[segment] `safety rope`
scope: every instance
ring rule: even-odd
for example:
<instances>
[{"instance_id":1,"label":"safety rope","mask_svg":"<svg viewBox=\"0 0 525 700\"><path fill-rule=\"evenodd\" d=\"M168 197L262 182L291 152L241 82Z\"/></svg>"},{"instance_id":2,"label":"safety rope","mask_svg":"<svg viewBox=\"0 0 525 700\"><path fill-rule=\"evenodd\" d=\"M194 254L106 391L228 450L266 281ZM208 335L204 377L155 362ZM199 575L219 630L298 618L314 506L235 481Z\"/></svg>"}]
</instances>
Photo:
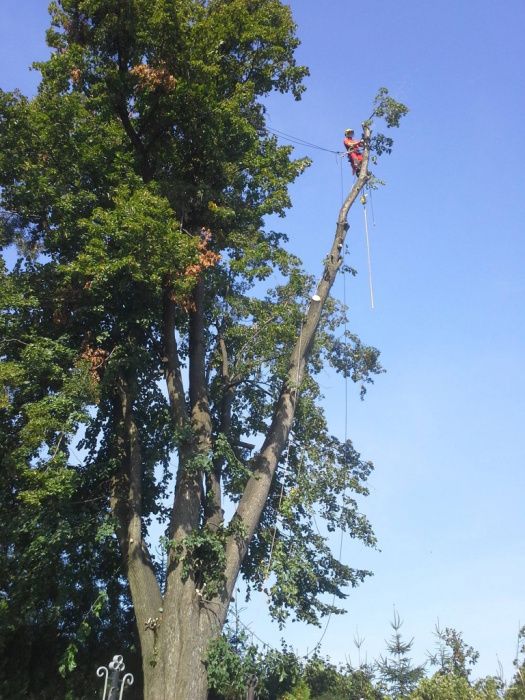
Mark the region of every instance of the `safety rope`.
<instances>
[{"instance_id":1,"label":"safety rope","mask_svg":"<svg viewBox=\"0 0 525 700\"><path fill-rule=\"evenodd\" d=\"M363 194L360 201L363 205L364 218L365 226L365 236L367 252L368 270L369 291L370 291L371 308L375 309L374 298L373 283L372 278L371 259L369 238L368 223L366 204L367 204L367 195Z\"/></svg>"},{"instance_id":2,"label":"safety rope","mask_svg":"<svg viewBox=\"0 0 525 700\"><path fill-rule=\"evenodd\" d=\"M374 204L373 206L372 188L368 185L367 184L368 195L370 200L370 204L372 217L372 225L375 229L376 223L375 224Z\"/></svg>"},{"instance_id":3,"label":"safety rope","mask_svg":"<svg viewBox=\"0 0 525 700\"><path fill-rule=\"evenodd\" d=\"M344 193L343 176L342 157L340 157L336 156L336 157L339 161L340 173L340 180L341 200L341 206L343 205L344 201Z\"/></svg>"},{"instance_id":4,"label":"safety rope","mask_svg":"<svg viewBox=\"0 0 525 700\"><path fill-rule=\"evenodd\" d=\"M293 424L293 420L292 422L287 440L286 453L284 463L284 467L278 504L277 508L275 524L273 529L268 562L264 579L265 580L269 577L272 560L276 537L277 527L277 521L280 511L284 494L285 483L289 468L289 458L290 446ZM300 360L297 365L297 369L295 385L296 397L295 405L297 408L297 404L299 395L299 384ZM302 315L298 349L298 358L300 359L301 352L302 336L304 324L304 315Z\"/></svg>"},{"instance_id":5,"label":"safety rope","mask_svg":"<svg viewBox=\"0 0 525 700\"><path fill-rule=\"evenodd\" d=\"M278 129L274 129L270 127L266 126L261 130L267 133L271 133L279 137L279 138L287 140L291 143L326 152L339 155L342 154L344 155L344 152L326 148L305 140L301 138L287 133Z\"/></svg>"},{"instance_id":6,"label":"safety rope","mask_svg":"<svg viewBox=\"0 0 525 700\"><path fill-rule=\"evenodd\" d=\"M343 280L343 295L344 317L344 332L345 346L348 351L348 330L347 307L346 280L346 275L345 271L346 265L346 256L348 252L348 246L345 246L344 257L343 263L344 263L342 276ZM348 439L348 376L345 372L344 397L344 434L345 456L345 462L347 453L346 446ZM327 632L334 612L330 610L322 633L311 651L306 653L305 658L319 648ZM340 531L338 558L340 562L342 558L344 531L341 526ZM334 606L336 597L334 592L332 599L332 609Z\"/></svg>"}]
</instances>

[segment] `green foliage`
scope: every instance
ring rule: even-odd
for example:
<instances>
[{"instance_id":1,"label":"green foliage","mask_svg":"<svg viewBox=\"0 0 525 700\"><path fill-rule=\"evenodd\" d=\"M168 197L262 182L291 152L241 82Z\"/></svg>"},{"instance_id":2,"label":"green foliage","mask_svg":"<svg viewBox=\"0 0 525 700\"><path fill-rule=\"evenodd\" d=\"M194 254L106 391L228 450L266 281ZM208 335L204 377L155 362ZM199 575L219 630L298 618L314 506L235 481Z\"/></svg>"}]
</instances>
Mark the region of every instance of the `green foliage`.
<instances>
[{"instance_id":1,"label":"green foliage","mask_svg":"<svg viewBox=\"0 0 525 700\"><path fill-rule=\"evenodd\" d=\"M431 678L422 680L415 691L410 696L410 700L497 700L500 696L498 692L497 682L493 679L487 679L477 684L476 687L471 686L466 678L458 675L443 675L438 673Z\"/></svg>"},{"instance_id":2,"label":"green foliage","mask_svg":"<svg viewBox=\"0 0 525 700\"><path fill-rule=\"evenodd\" d=\"M525 700L525 626L520 628L518 633L516 658L514 659L513 663L516 669L516 673L510 686L505 693L505 700Z\"/></svg>"},{"instance_id":3,"label":"green foliage","mask_svg":"<svg viewBox=\"0 0 525 700\"><path fill-rule=\"evenodd\" d=\"M368 123L371 124L373 119L382 119L388 128L395 128L399 127L400 121L409 111L407 107L390 96L387 88L383 87L379 89L374 101L374 109ZM391 137L380 132L372 136L370 144L372 155L372 162L377 163L378 157L384 154L391 154L394 142Z\"/></svg>"},{"instance_id":4,"label":"green foliage","mask_svg":"<svg viewBox=\"0 0 525 700\"><path fill-rule=\"evenodd\" d=\"M480 654L472 647L465 643L460 632L452 628L441 629L437 625L435 634L437 641L437 649L429 658L431 664L439 667L438 673L442 675L453 675L468 679L472 670L469 666L474 666L477 662Z\"/></svg>"},{"instance_id":5,"label":"green foliage","mask_svg":"<svg viewBox=\"0 0 525 700\"><path fill-rule=\"evenodd\" d=\"M226 534L223 528L214 531L204 528L190 534L178 543L174 545L177 557L183 563L182 574L185 578L192 576L196 582L198 590L203 597L211 599L218 594L221 589L225 559L225 538Z\"/></svg>"},{"instance_id":6,"label":"green foliage","mask_svg":"<svg viewBox=\"0 0 525 700\"><path fill-rule=\"evenodd\" d=\"M304 677L311 692L312 700L382 700L380 693L374 688L371 677L367 670L363 667L355 669L348 665L343 667L337 667L329 660L315 654L305 662Z\"/></svg>"},{"instance_id":7,"label":"green foliage","mask_svg":"<svg viewBox=\"0 0 525 700\"><path fill-rule=\"evenodd\" d=\"M504 696L505 700L525 700L525 669L521 668L521 675L517 674L513 681L511 685L506 691Z\"/></svg>"},{"instance_id":8,"label":"green foliage","mask_svg":"<svg viewBox=\"0 0 525 700\"><path fill-rule=\"evenodd\" d=\"M262 658L259 665L260 693L265 700L273 700L283 693L289 692L300 683L302 671L302 662L283 640L281 650L273 649L268 649Z\"/></svg>"},{"instance_id":9,"label":"green foliage","mask_svg":"<svg viewBox=\"0 0 525 700\"><path fill-rule=\"evenodd\" d=\"M473 684L476 692L481 700L497 700L503 696L504 683L501 678L488 676L488 677L480 679Z\"/></svg>"},{"instance_id":10,"label":"green foliage","mask_svg":"<svg viewBox=\"0 0 525 700\"><path fill-rule=\"evenodd\" d=\"M196 277L185 272L190 266L198 263L198 239L183 232L173 216L173 212L167 199L154 193L152 187L138 186L132 190L127 184L118 187L111 196L111 209L98 207L91 212L89 219L79 221L78 237L85 240L85 244L73 263L68 265L65 271L67 279L82 279L89 283L90 294L96 299L110 285L116 294L125 293L131 284L140 288L145 296L158 296L162 283L169 278L174 294L182 298L189 294L195 283Z\"/></svg>"},{"instance_id":11,"label":"green foliage","mask_svg":"<svg viewBox=\"0 0 525 700\"><path fill-rule=\"evenodd\" d=\"M430 679L425 679L421 681L418 687L410 696L410 700L472 700L476 697L473 690L466 679L458 676L445 676L437 674Z\"/></svg>"},{"instance_id":12,"label":"green foliage","mask_svg":"<svg viewBox=\"0 0 525 700\"><path fill-rule=\"evenodd\" d=\"M211 645L207 660L208 676L212 681L210 687L213 700L244 698L247 685L250 680L257 679L257 697L266 700L292 700L302 698L314 700L383 700L383 696L374 685L368 671L362 668L337 667L328 660L316 654L308 659L301 659L283 643L282 649L267 649L261 652L247 642L246 634L234 632L228 627L228 635L218 640Z\"/></svg>"},{"instance_id":13,"label":"green foliage","mask_svg":"<svg viewBox=\"0 0 525 700\"><path fill-rule=\"evenodd\" d=\"M422 666L416 668L419 672L417 680L414 675L411 680L412 690L402 695L392 686L387 692L382 676L381 667L382 661L354 668L350 665L338 666L316 653L305 659L298 658L284 643L282 649L267 649L262 652L248 643L246 634L227 626L227 634L212 644L207 662L210 676L212 680L210 700L241 699L245 697L246 688L250 680L257 679L257 696L266 700L279 700L301 698L308 698L312 700L393 700L397 697L405 697L409 700L496 700L500 698L521 700L524 696L518 675L511 687L505 688L500 678L488 676L471 683L466 677L454 673L444 674L439 672L429 678L423 677ZM393 639L388 645L396 650L412 644L400 642L399 636L400 621L396 615ZM407 675L397 672L396 677L397 681L402 676L407 680ZM394 662L399 655L394 652ZM379 671L377 679L374 671Z\"/></svg>"},{"instance_id":14,"label":"green foliage","mask_svg":"<svg viewBox=\"0 0 525 700\"><path fill-rule=\"evenodd\" d=\"M277 0L128 0L57 0L51 3L50 60L37 65L43 77L36 98L0 91L0 241L16 248L17 259L11 270L0 264L0 458L0 515L4 524L0 538L0 695L27 698L40 687L44 697L82 697L90 686L84 671L119 639L132 637L132 614L126 585L119 575L120 557L109 496L128 464L118 399L123 382L128 388L141 449L141 511L144 535L154 519L168 521L165 499L177 465L177 450L184 448L186 473L200 479L219 469L225 498L237 503L252 467L246 442L265 432L287 371L289 350L299 334L313 283L278 232L264 230L264 216L284 215L290 204L288 188L310 163L292 158L292 147L282 146L265 129L264 97L276 89L299 99L307 72L293 57L299 42L289 7ZM327 362L363 389L382 371L378 352L351 333L340 336L347 311L331 299L326 306L302 385L286 469L282 460L277 479L242 570L250 588L261 589L271 577L270 610L281 623L291 614L317 624L321 616L341 610L325 600L342 597L370 573L338 562L314 520L323 518L329 533L339 528L370 546L376 544L372 529L360 508L372 467L352 447L331 435L321 405L320 373ZM174 427L162 381L166 374L164 307L174 303L180 363L187 364L196 280L203 280L205 292L203 347L214 444L205 451L196 449L198 437L190 424ZM220 591L226 535L240 526L210 532L203 524L177 545L184 576L192 577L204 598ZM382 90L373 115L396 127L403 109ZM109 602L99 616L92 607L103 589ZM268 657L267 679L278 677L279 660ZM228 379L224 378L221 340L227 348ZM299 678L287 669L289 684L278 692L289 691ZM24 659L15 679L10 669L18 655ZM49 668L60 668L66 678L50 680ZM29 659L39 659L30 675ZM376 153L389 149L377 141Z\"/></svg>"},{"instance_id":15,"label":"green foliage","mask_svg":"<svg viewBox=\"0 0 525 700\"><path fill-rule=\"evenodd\" d=\"M383 87L379 89L374 101L373 117L385 119L384 120L388 128L399 127L400 121L408 112L408 108L403 104L391 97L387 88Z\"/></svg>"},{"instance_id":16,"label":"green foliage","mask_svg":"<svg viewBox=\"0 0 525 700\"><path fill-rule=\"evenodd\" d=\"M311 698L310 690L307 684L304 680L301 680L289 691L285 693L281 696L279 700L310 700Z\"/></svg>"},{"instance_id":17,"label":"green foliage","mask_svg":"<svg viewBox=\"0 0 525 700\"><path fill-rule=\"evenodd\" d=\"M246 685L251 677L257 670L257 663L255 648L250 646L241 653L233 647L223 635L210 644L207 655L206 663L209 687L226 700L239 700L244 697Z\"/></svg>"},{"instance_id":18,"label":"green foliage","mask_svg":"<svg viewBox=\"0 0 525 700\"><path fill-rule=\"evenodd\" d=\"M102 590L98 595L89 611L80 624L77 632L75 641L70 642L64 653L60 664L58 668L59 674L63 677L75 670L77 666L77 656L80 645L85 645L92 630L89 617L91 617L99 619L108 599L106 591Z\"/></svg>"},{"instance_id":19,"label":"green foliage","mask_svg":"<svg viewBox=\"0 0 525 700\"><path fill-rule=\"evenodd\" d=\"M226 626L226 633L211 643L208 650L206 661L209 685L212 697L222 700L244 700L246 689L249 683L256 683L258 697L262 700L276 700L294 693L306 692L306 681L300 677L304 668L299 658L282 642L282 649L266 649L262 651L248 641L247 634L243 631Z\"/></svg>"}]
</instances>

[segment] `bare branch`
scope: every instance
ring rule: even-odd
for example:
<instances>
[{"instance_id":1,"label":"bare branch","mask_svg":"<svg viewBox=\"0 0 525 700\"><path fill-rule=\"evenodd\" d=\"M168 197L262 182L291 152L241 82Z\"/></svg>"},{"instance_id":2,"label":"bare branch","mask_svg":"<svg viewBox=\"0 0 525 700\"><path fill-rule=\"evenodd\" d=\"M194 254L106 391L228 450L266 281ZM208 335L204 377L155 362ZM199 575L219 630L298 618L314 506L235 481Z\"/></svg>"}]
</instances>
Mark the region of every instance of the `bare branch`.
<instances>
[{"instance_id":1,"label":"bare branch","mask_svg":"<svg viewBox=\"0 0 525 700\"><path fill-rule=\"evenodd\" d=\"M290 356L287 377L283 384L274 415L261 450L254 460L253 476L249 480L233 517L242 523L243 538L231 536L227 543L225 576L226 580L225 596L230 596L243 559L258 524L271 487L271 483L288 438L293 423L299 388L304 375L305 368L319 324L323 308L342 262L342 251L348 230L347 217L350 209L369 178L368 167L371 129L365 123L363 158L360 174L340 209L335 234L331 248L325 262L323 274L310 303L298 338Z\"/></svg>"},{"instance_id":2,"label":"bare branch","mask_svg":"<svg viewBox=\"0 0 525 700\"><path fill-rule=\"evenodd\" d=\"M191 430L191 438L186 440L179 450L179 465L171 526L171 537L175 540L181 540L199 525L201 512L202 482L203 475L197 460L210 454L212 445L212 425L206 381L206 369L205 365L206 351L204 340L204 281L202 277L197 283L193 293L194 310L190 316L189 343L189 387Z\"/></svg>"},{"instance_id":3,"label":"bare branch","mask_svg":"<svg viewBox=\"0 0 525 700\"><path fill-rule=\"evenodd\" d=\"M165 368L165 375L166 383L170 405L172 420L175 427L181 429L186 425L188 420L183 383L181 373L181 368L177 345L176 334L175 304L170 297L169 291L167 289L164 294L163 322L164 348L164 353L163 360Z\"/></svg>"},{"instance_id":4,"label":"bare branch","mask_svg":"<svg viewBox=\"0 0 525 700\"><path fill-rule=\"evenodd\" d=\"M206 513L206 521L209 526L215 529L222 525L224 518L222 507L221 482L224 463L223 457L215 457L213 463L213 469L206 477L206 490L207 494ZM231 411L234 395L234 389L230 381L229 368L229 361L227 349L223 334L219 331L218 343L221 359L221 372L222 394L220 404L220 419L219 432L227 437L229 433L231 424Z\"/></svg>"}]
</instances>

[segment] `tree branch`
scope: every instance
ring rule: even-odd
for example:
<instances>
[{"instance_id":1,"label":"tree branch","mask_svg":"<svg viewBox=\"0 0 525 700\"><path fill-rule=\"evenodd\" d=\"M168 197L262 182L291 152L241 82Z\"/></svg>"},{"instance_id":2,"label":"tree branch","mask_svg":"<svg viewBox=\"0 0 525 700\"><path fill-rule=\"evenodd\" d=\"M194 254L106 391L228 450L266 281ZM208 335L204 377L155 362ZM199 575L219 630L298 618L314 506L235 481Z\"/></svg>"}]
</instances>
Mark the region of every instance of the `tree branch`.
<instances>
[{"instance_id":1,"label":"tree branch","mask_svg":"<svg viewBox=\"0 0 525 700\"><path fill-rule=\"evenodd\" d=\"M219 432L228 438L231 426L231 412L234 395L234 387L231 382L228 352L222 331L219 330L218 343L221 359L221 379L222 391L219 414ZM206 478L207 501L206 506L206 521L209 526L216 529L222 525L224 518L222 507L221 481L224 462L224 457L215 457L212 472Z\"/></svg>"},{"instance_id":2,"label":"tree branch","mask_svg":"<svg viewBox=\"0 0 525 700\"><path fill-rule=\"evenodd\" d=\"M110 502L112 511L117 521L117 531L126 572L129 583L143 655L147 658L153 655L154 639L151 631L146 629L146 621L150 618L160 617L162 606L162 596L148 549L142 537L142 459L140 441L137 427L133 416L132 397L128 383L121 377L117 385L120 430L118 435L119 449L122 467L118 476L113 479Z\"/></svg>"},{"instance_id":3,"label":"tree branch","mask_svg":"<svg viewBox=\"0 0 525 700\"><path fill-rule=\"evenodd\" d=\"M316 293L310 302L298 339L291 353L286 377L276 407L274 415L261 450L254 460L253 474L248 481L233 518L240 522L243 535L230 535L226 550L225 587L224 598L229 600L242 562L254 533L257 527L269 493L273 477L287 441L293 423L299 388L303 378L306 364L311 351L320 320L322 311L342 262L341 250L343 249L348 229L347 218L349 210L370 177L368 173L370 127L365 123L363 158L360 174L340 209L334 239L325 263L322 277L317 287Z\"/></svg>"},{"instance_id":4,"label":"tree branch","mask_svg":"<svg viewBox=\"0 0 525 700\"><path fill-rule=\"evenodd\" d=\"M145 146L137 132L135 130L129 116L126 104L117 97L118 101L115 106L117 114L123 126L124 130L137 154L141 173L143 180L147 183L153 178L153 170L149 161L148 153Z\"/></svg>"},{"instance_id":5,"label":"tree branch","mask_svg":"<svg viewBox=\"0 0 525 700\"><path fill-rule=\"evenodd\" d=\"M211 451L212 423L206 381L205 359L206 355L204 340L204 282L201 278L194 289L193 298L195 309L190 316L189 341L189 386L191 427L192 437L179 450L179 465L171 526L171 537L178 542L199 525L201 512L202 478L202 470L198 462L199 457L206 457ZM172 562L176 555L172 553Z\"/></svg>"},{"instance_id":6,"label":"tree branch","mask_svg":"<svg viewBox=\"0 0 525 700\"><path fill-rule=\"evenodd\" d=\"M164 371L170 406L170 410L173 424L176 429L182 429L187 425L188 419L183 382L176 338L176 327L175 304L170 297L170 292L166 289L164 293L163 304L163 343L164 355L162 359L165 367Z\"/></svg>"}]
</instances>

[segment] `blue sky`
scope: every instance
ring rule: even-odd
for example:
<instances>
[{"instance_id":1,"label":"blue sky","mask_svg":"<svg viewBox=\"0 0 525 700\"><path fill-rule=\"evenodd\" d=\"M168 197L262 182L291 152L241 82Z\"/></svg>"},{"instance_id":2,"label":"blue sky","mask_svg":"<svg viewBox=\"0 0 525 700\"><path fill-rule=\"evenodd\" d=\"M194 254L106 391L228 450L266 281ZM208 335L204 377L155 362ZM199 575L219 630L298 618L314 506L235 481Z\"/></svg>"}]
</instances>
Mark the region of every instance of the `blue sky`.
<instances>
[{"instance_id":1,"label":"blue sky","mask_svg":"<svg viewBox=\"0 0 525 700\"><path fill-rule=\"evenodd\" d=\"M525 352L524 312L525 192L522 165L525 161L525 142L522 135L525 112L524 42L525 5L519 0L496 4L487 0L406 0L402 3L295 0L291 3L302 42L297 59L311 68L306 92L300 103L279 95L268 100L269 125L330 149L340 149L345 127L358 125L370 112L374 94L383 84L412 110L395 136L394 154L383 159L375 171L388 185L374 194L375 227L370 230L376 309L370 308L361 206L350 214L349 262L360 274L345 286L354 331L380 349L387 374L380 376L363 403L353 394L350 400L348 432L358 450L377 465L364 508L375 527L381 552L369 552L348 540L343 541L344 556L354 566L371 568L375 574L346 600L348 615L331 619L322 648L335 660L358 659L352 641L357 629L370 660L383 651L394 604L404 620L404 634L415 639L413 656L419 661L433 645L432 631L436 622L462 630L466 640L481 652L477 674L496 673L498 656L510 676L518 622L525 623L523 508L525 485L523 426L525 386L523 359ZM308 270L317 275L333 234L341 197L340 164L332 154L299 148L296 155L311 155L315 163L292 189L293 207L288 217L274 225L290 235L290 246L302 255ZM32 93L39 75L27 72L31 61L45 57L46 1L35 0L3 0L0 9L0 87ZM344 436L344 383L328 371L321 380L326 397L326 409L335 433ZM263 639L276 645L282 634L267 623L259 608L247 608L242 619ZM302 653L315 644L321 631L292 625L283 634ZM344 164L344 188L350 185L349 167ZM337 280L335 294L342 298L342 280Z\"/></svg>"}]
</instances>

